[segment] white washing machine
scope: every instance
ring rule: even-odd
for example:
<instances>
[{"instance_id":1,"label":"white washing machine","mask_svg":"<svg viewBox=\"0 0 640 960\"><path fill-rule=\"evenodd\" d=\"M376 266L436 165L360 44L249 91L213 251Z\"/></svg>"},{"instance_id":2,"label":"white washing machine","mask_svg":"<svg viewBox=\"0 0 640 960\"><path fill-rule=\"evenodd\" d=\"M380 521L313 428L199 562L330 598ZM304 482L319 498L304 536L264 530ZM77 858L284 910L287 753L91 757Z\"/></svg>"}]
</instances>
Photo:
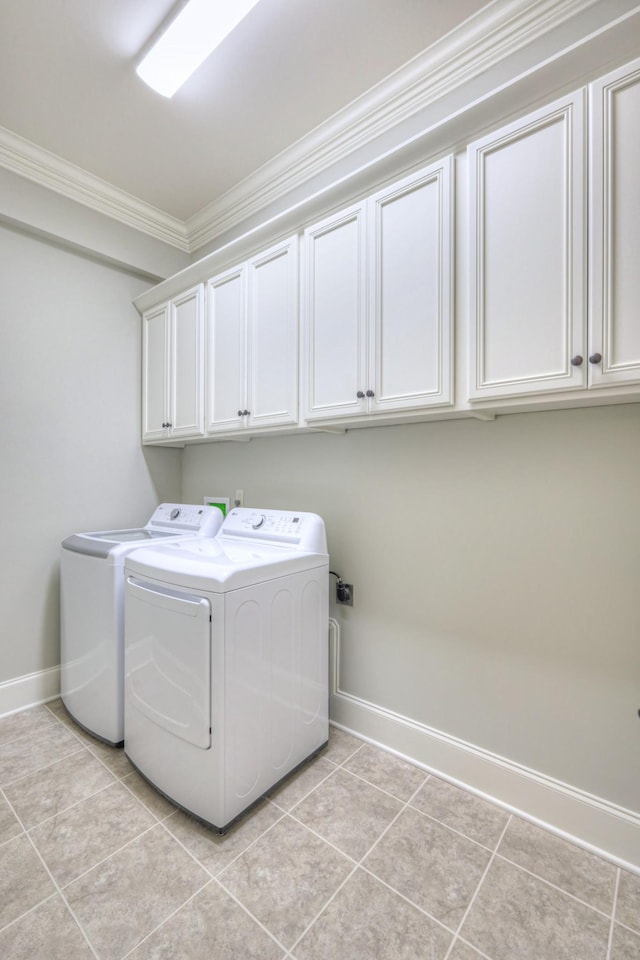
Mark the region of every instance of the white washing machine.
<instances>
[{"instance_id":1,"label":"white washing machine","mask_svg":"<svg viewBox=\"0 0 640 960\"><path fill-rule=\"evenodd\" d=\"M125 753L145 778L180 807L221 831L288 773L328 742L328 558L324 523L317 514L237 508L229 512L216 539L170 543L151 549L140 548L126 558L125 615Z\"/></svg>"},{"instance_id":2,"label":"white washing machine","mask_svg":"<svg viewBox=\"0 0 640 960\"><path fill-rule=\"evenodd\" d=\"M124 734L123 664L124 660L124 561L127 554L144 543L157 543L175 538L212 537L218 532L224 517L217 507L164 503L158 507L143 528L92 532L74 535L62 541L61 558L61 696L66 707L77 722L90 733L112 745L122 746Z\"/></svg>"}]
</instances>

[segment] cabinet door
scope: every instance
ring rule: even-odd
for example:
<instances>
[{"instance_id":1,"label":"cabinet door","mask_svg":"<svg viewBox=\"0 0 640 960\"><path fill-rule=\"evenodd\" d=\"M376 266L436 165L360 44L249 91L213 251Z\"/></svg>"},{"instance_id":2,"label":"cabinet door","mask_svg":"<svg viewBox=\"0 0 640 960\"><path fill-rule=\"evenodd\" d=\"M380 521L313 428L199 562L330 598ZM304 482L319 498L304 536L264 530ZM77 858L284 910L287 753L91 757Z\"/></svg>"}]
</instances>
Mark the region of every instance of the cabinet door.
<instances>
[{"instance_id":1,"label":"cabinet door","mask_svg":"<svg viewBox=\"0 0 640 960\"><path fill-rule=\"evenodd\" d=\"M204 435L203 422L203 364L204 300L203 284L199 285L171 302L170 319L171 340L170 355L170 373L169 418L171 425L171 437L195 437Z\"/></svg>"},{"instance_id":2,"label":"cabinet door","mask_svg":"<svg viewBox=\"0 0 640 960\"><path fill-rule=\"evenodd\" d=\"M640 186L640 59L592 84L590 88L591 123L591 171L590 194L591 207L590 254L590 329L589 368L590 385L595 387L640 382L640 372Z\"/></svg>"},{"instance_id":3,"label":"cabinet door","mask_svg":"<svg viewBox=\"0 0 640 960\"><path fill-rule=\"evenodd\" d=\"M472 144L468 149L471 221L470 343L471 347L470 395L471 400L542 393L586 386L586 342L584 236L584 171L585 165L583 92L579 92Z\"/></svg>"},{"instance_id":4,"label":"cabinet door","mask_svg":"<svg viewBox=\"0 0 640 960\"><path fill-rule=\"evenodd\" d=\"M248 391L249 427L255 427L297 423L298 418L298 356L297 333L298 311L297 262L297 237L276 246L248 263Z\"/></svg>"},{"instance_id":5,"label":"cabinet door","mask_svg":"<svg viewBox=\"0 0 640 960\"><path fill-rule=\"evenodd\" d=\"M209 281L207 296L207 354L208 358L207 377L207 432L214 433L242 430L246 425L247 417L243 415L246 405L246 273L244 266L225 273Z\"/></svg>"},{"instance_id":6,"label":"cabinet door","mask_svg":"<svg viewBox=\"0 0 640 960\"><path fill-rule=\"evenodd\" d=\"M452 181L453 159L449 159L403 181L371 198L371 230L369 267L372 334L369 339L369 379L366 387L374 394L370 399L369 411L377 413L451 403L452 331Z\"/></svg>"},{"instance_id":7,"label":"cabinet door","mask_svg":"<svg viewBox=\"0 0 640 960\"><path fill-rule=\"evenodd\" d=\"M143 442L149 442L168 438L168 432L165 426L168 416L168 391L169 369L168 363L169 345L169 305L166 303L144 314L142 320L143 341L142 346L143 362L142 379L143 383L142 404L142 426Z\"/></svg>"},{"instance_id":8,"label":"cabinet door","mask_svg":"<svg viewBox=\"0 0 640 960\"><path fill-rule=\"evenodd\" d=\"M336 416L366 413L366 332L364 210L363 205L349 209L305 231L306 286L305 291L305 336L303 376L306 388L305 417L310 420Z\"/></svg>"}]
</instances>

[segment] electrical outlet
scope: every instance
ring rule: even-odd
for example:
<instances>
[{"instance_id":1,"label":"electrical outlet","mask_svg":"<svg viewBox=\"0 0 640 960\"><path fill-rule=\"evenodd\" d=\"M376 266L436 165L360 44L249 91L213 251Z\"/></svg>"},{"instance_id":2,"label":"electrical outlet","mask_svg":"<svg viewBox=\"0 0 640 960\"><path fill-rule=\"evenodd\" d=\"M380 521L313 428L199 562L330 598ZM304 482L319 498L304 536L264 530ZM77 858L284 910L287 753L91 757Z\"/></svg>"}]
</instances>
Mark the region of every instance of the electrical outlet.
<instances>
[{"instance_id":1,"label":"electrical outlet","mask_svg":"<svg viewBox=\"0 0 640 960\"><path fill-rule=\"evenodd\" d=\"M234 504L235 507L242 507L243 503L244 493L242 489L238 489L235 491Z\"/></svg>"},{"instance_id":2,"label":"electrical outlet","mask_svg":"<svg viewBox=\"0 0 640 960\"><path fill-rule=\"evenodd\" d=\"M336 584L336 602L339 604L353 606L353 585L346 583L339 579Z\"/></svg>"}]
</instances>

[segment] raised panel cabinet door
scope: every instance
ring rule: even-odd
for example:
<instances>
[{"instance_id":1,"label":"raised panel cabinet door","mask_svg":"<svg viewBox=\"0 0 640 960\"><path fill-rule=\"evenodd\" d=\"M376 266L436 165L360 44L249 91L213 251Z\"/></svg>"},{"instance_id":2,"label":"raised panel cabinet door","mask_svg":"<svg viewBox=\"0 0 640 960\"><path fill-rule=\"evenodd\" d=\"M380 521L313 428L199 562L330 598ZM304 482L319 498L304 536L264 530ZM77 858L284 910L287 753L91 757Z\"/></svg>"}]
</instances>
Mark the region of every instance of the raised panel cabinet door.
<instances>
[{"instance_id":1,"label":"raised panel cabinet door","mask_svg":"<svg viewBox=\"0 0 640 960\"><path fill-rule=\"evenodd\" d=\"M169 343L169 305L166 303L143 314L142 321L142 353L143 361L142 382L143 386L142 397L142 442L150 442L167 438L168 432L165 426L168 419Z\"/></svg>"},{"instance_id":2,"label":"raised panel cabinet door","mask_svg":"<svg viewBox=\"0 0 640 960\"><path fill-rule=\"evenodd\" d=\"M585 172L584 93L580 91L468 146L471 221L470 278L470 396L472 400L527 395L580 388L586 386L585 219Z\"/></svg>"},{"instance_id":3,"label":"raised panel cabinet door","mask_svg":"<svg viewBox=\"0 0 640 960\"><path fill-rule=\"evenodd\" d=\"M640 382L640 169L640 59L590 85L591 176L590 181L590 324L589 369L590 386L598 387Z\"/></svg>"},{"instance_id":4,"label":"raised panel cabinet door","mask_svg":"<svg viewBox=\"0 0 640 960\"><path fill-rule=\"evenodd\" d=\"M204 435L203 361L204 305L204 286L200 284L171 302L170 319L171 340L170 359L170 399L169 406L172 437L196 437Z\"/></svg>"},{"instance_id":5,"label":"raised panel cabinet door","mask_svg":"<svg viewBox=\"0 0 640 960\"><path fill-rule=\"evenodd\" d=\"M348 209L305 231L305 271L303 375L305 390L304 415L309 420L367 413L365 394L367 387L366 348L366 275L364 223L364 207L360 205Z\"/></svg>"},{"instance_id":6,"label":"raised panel cabinet door","mask_svg":"<svg viewBox=\"0 0 640 960\"><path fill-rule=\"evenodd\" d=\"M373 333L369 341L369 383L371 412L416 409L452 402L452 248L452 185L453 157L444 160L371 198L370 237L370 298Z\"/></svg>"},{"instance_id":7,"label":"raised panel cabinet door","mask_svg":"<svg viewBox=\"0 0 640 960\"><path fill-rule=\"evenodd\" d=\"M248 424L252 427L293 424L298 421L298 330L297 238L293 237L248 262Z\"/></svg>"},{"instance_id":8,"label":"raised panel cabinet door","mask_svg":"<svg viewBox=\"0 0 640 960\"><path fill-rule=\"evenodd\" d=\"M246 269L242 266L225 273L209 281L207 292L207 384L206 427L209 434L242 430L246 428L247 417L244 413L247 401L246 392Z\"/></svg>"}]
</instances>

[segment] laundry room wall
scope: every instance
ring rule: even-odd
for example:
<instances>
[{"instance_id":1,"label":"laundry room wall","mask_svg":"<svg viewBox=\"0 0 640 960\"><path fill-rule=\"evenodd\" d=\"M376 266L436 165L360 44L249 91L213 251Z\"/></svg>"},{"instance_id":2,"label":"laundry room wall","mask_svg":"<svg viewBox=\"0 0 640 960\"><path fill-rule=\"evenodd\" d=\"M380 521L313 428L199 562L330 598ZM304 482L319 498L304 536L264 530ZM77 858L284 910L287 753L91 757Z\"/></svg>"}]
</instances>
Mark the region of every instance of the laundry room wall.
<instances>
[{"instance_id":1,"label":"laundry room wall","mask_svg":"<svg viewBox=\"0 0 640 960\"><path fill-rule=\"evenodd\" d=\"M316 511L325 518L332 567L354 586L354 608L330 606L341 627L340 688L353 698L486 751L629 810L640 812L640 719L640 410L640 404L504 416L489 424L469 420L354 430L341 435L307 435L190 446L184 452L183 495L190 500L243 488L245 505Z\"/></svg>"},{"instance_id":2,"label":"laundry room wall","mask_svg":"<svg viewBox=\"0 0 640 960\"><path fill-rule=\"evenodd\" d=\"M19 705L20 698L9 695L27 679L25 706L44 689L56 690L59 655L59 588L58 555L60 539L76 531L145 523L158 501L181 498L180 452L140 448L140 318L131 300L154 282L98 259L94 250L84 252L79 244L74 250L5 222L0 224L0 408L2 537L5 547L0 560L0 714ZM38 683L51 670L51 683ZM73 217L63 219L68 234ZM94 214L91 234L98 235Z\"/></svg>"}]
</instances>

